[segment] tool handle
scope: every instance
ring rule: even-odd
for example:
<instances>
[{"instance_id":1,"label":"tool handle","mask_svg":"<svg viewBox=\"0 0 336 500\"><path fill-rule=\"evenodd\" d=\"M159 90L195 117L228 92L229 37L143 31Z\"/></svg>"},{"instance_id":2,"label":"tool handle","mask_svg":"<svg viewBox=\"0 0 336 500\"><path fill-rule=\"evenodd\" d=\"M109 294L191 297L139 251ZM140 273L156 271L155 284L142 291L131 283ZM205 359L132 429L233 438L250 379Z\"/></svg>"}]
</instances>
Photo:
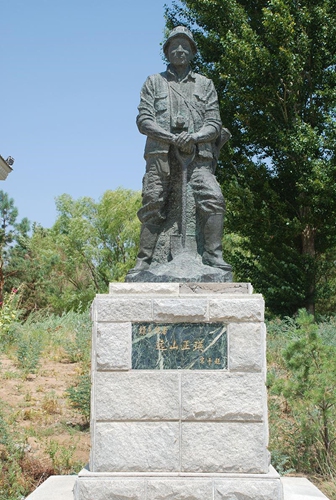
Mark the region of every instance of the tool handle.
<instances>
[{"instance_id":1,"label":"tool handle","mask_svg":"<svg viewBox=\"0 0 336 500\"><path fill-rule=\"evenodd\" d=\"M188 167L194 159L196 154L196 146L194 145L192 154L184 158L181 154L178 148L175 145L175 150L176 156L181 165L182 169L182 174L181 197L181 226L182 244L182 248L185 248L186 241L187 221L187 171Z\"/></svg>"}]
</instances>

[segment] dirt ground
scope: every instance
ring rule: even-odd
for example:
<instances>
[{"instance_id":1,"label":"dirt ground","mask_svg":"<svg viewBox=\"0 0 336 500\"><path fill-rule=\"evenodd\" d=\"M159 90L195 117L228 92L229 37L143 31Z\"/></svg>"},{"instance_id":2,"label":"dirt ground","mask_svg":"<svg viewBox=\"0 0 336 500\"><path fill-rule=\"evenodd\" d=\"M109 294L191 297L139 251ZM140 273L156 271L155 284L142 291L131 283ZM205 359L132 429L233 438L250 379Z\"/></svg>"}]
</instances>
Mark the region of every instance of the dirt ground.
<instances>
[{"instance_id":1,"label":"dirt ground","mask_svg":"<svg viewBox=\"0 0 336 500\"><path fill-rule=\"evenodd\" d=\"M78 365L74 363L55 362L44 358L37 373L23 376L21 371L17 369L13 361L1 354L0 359L0 399L4 404L2 411L5 415L8 422L12 424L16 438L20 441L16 446L23 446L27 457L37 459L47 467L52 467L60 472L75 469L79 469L87 463L89 458L90 440L88 425L80 414L71 407L65 393L66 389L74 383L78 370Z\"/></svg>"}]
</instances>

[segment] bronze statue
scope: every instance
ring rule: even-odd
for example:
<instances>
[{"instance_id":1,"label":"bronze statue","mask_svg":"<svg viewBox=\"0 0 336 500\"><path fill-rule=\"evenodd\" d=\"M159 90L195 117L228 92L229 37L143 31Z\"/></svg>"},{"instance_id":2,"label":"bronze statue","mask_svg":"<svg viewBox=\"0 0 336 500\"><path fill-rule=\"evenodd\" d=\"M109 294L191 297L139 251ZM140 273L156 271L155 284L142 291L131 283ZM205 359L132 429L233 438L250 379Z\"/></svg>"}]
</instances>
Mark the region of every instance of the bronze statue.
<instances>
[{"instance_id":1,"label":"bronze statue","mask_svg":"<svg viewBox=\"0 0 336 500\"><path fill-rule=\"evenodd\" d=\"M143 205L137 214L142 223L139 252L136 265L128 274L127 281L182 281L178 262L183 269L186 261L196 261L199 270L190 280L203 281L232 281L231 266L223 260L221 243L225 205L221 189L214 174L221 146L230 138L230 133L222 127L216 90L211 80L192 71L189 64L198 49L191 32L181 25L171 31L163 48L169 64L165 72L148 77L142 89L137 124L140 132L147 136L145 149L146 171L143 181L142 201ZM204 269L210 266L222 271L209 278Z\"/></svg>"}]
</instances>

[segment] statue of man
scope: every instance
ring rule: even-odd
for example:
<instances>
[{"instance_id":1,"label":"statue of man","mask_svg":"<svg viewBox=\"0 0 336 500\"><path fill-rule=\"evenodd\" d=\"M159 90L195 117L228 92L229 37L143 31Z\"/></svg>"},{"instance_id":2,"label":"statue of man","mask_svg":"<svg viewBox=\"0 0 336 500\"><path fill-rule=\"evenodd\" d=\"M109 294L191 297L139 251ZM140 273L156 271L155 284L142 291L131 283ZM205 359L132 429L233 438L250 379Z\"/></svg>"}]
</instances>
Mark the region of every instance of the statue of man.
<instances>
[{"instance_id":1,"label":"statue of man","mask_svg":"<svg viewBox=\"0 0 336 500\"><path fill-rule=\"evenodd\" d=\"M221 243L225 205L220 187L215 177L214 172L220 148L230 135L226 132L227 138L223 139L226 129L222 129L217 94L212 81L204 76L194 73L190 67L190 62L196 53L197 48L191 32L181 25L171 31L163 47L164 52L169 62L166 72L149 76L142 87L137 124L140 132L148 137L145 148L146 172L143 180L142 207L137 214L142 223L140 239L140 248L136 265L129 274L138 273L149 269L159 234L166 219L167 201L170 191L170 178L172 157L192 157L188 170L188 183L192 191L197 211L202 220L202 229L203 245L202 260L203 264L219 268L225 271L231 271L231 266L223 261Z\"/></svg>"}]
</instances>

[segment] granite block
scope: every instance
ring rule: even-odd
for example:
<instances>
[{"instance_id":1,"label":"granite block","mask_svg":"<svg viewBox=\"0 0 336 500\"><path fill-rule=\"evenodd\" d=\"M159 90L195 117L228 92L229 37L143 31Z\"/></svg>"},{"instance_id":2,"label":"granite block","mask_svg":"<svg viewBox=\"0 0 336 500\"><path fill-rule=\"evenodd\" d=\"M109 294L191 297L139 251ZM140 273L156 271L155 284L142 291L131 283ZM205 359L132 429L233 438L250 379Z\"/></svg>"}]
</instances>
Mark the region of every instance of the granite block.
<instances>
[{"instance_id":1,"label":"granite block","mask_svg":"<svg viewBox=\"0 0 336 500\"><path fill-rule=\"evenodd\" d=\"M97 297L95 301L96 314L100 322L118 322L141 321L148 321L152 320L152 298L144 298L124 297L116 298L113 296L103 298Z\"/></svg>"},{"instance_id":2,"label":"granite block","mask_svg":"<svg viewBox=\"0 0 336 500\"><path fill-rule=\"evenodd\" d=\"M167 472L179 470L179 423L175 422L114 422L112 423L97 423L95 427L95 446L90 466L90 470L97 472L146 472L155 471L160 472L165 471Z\"/></svg>"},{"instance_id":3,"label":"granite block","mask_svg":"<svg viewBox=\"0 0 336 500\"><path fill-rule=\"evenodd\" d=\"M168 372L135 372L125 373L121 372L109 373L101 373L96 374L96 394L95 398L96 406L96 421L131 420L178 420L180 411L179 408L179 374Z\"/></svg>"},{"instance_id":4,"label":"granite block","mask_svg":"<svg viewBox=\"0 0 336 500\"><path fill-rule=\"evenodd\" d=\"M261 295L255 295L245 296L241 298L225 298L224 296L220 298L209 298L209 321L241 322L260 322L264 321L264 301Z\"/></svg>"},{"instance_id":5,"label":"granite block","mask_svg":"<svg viewBox=\"0 0 336 500\"><path fill-rule=\"evenodd\" d=\"M242 479L237 482L237 479L215 480L214 495L214 500L282 500L283 496L282 487L280 479L264 480L262 478L257 480L249 479Z\"/></svg>"},{"instance_id":6,"label":"granite block","mask_svg":"<svg viewBox=\"0 0 336 500\"><path fill-rule=\"evenodd\" d=\"M154 321L159 321L178 322L182 321L187 322L191 322L206 321L208 317L207 311L208 307L207 299L194 299L196 298L189 299L181 298L179 299L153 299L153 317Z\"/></svg>"},{"instance_id":7,"label":"granite block","mask_svg":"<svg viewBox=\"0 0 336 500\"><path fill-rule=\"evenodd\" d=\"M129 370L131 367L132 343L132 327L131 323L97 323L96 352L96 366L98 370Z\"/></svg>"},{"instance_id":8,"label":"granite block","mask_svg":"<svg viewBox=\"0 0 336 500\"><path fill-rule=\"evenodd\" d=\"M266 426L261 423L219 422L182 422L182 471L186 472L221 473L231 472L240 473L266 473L268 469L268 454L266 448Z\"/></svg>"},{"instance_id":9,"label":"granite block","mask_svg":"<svg viewBox=\"0 0 336 500\"><path fill-rule=\"evenodd\" d=\"M157 283L153 282L149 283L134 283L130 282L128 283L110 283L109 288L109 293L112 295L134 294L137 295L141 294L144 295L160 295L177 296L179 293L179 283Z\"/></svg>"},{"instance_id":10,"label":"granite block","mask_svg":"<svg viewBox=\"0 0 336 500\"><path fill-rule=\"evenodd\" d=\"M260 422L266 419L268 415L265 413L264 400L266 397L266 392L263 375L254 373L248 374L222 372L214 373L194 372L190 373L182 372L182 420L199 421L205 420L210 421L251 421Z\"/></svg>"},{"instance_id":11,"label":"granite block","mask_svg":"<svg viewBox=\"0 0 336 500\"><path fill-rule=\"evenodd\" d=\"M148 481L147 492L147 500L211 500L213 496L213 489L212 480L206 479L202 480L198 479L167 479L155 480L153 479Z\"/></svg>"},{"instance_id":12,"label":"granite block","mask_svg":"<svg viewBox=\"0 0 336 500\"><path fill-rule=\"evenodd\" d=\"M86 479L80 479L77 483L75 491L75 500L145 500L146 482L142 479L110 479L98 478L90 479L84 478Z\"/></svg>"},{"instance_id":13,"label":"granite block","mask_svg":"<svg viewBox=\"0 0 336 500\"><path fill-rule=\"evenodd\" d=\"M230 371L251 372L260 372L265 371L266 362L265 357L265 325L262 323L230 323L228 326L228 342L229 346L228 357L228 366Z\"/></svg>"},{"instance_id":14,"label":"granite block","mask_svg":"<svg viewBox=\"0 0 336 500\"><path fill-rule=\"evenodd\" d=\"M179 293L182 295L205 294L210 295L214 294L218 295L223 294L253 294L253 286L249 283L180 283L179 286Z\"/></svg>"}]
</instances>

